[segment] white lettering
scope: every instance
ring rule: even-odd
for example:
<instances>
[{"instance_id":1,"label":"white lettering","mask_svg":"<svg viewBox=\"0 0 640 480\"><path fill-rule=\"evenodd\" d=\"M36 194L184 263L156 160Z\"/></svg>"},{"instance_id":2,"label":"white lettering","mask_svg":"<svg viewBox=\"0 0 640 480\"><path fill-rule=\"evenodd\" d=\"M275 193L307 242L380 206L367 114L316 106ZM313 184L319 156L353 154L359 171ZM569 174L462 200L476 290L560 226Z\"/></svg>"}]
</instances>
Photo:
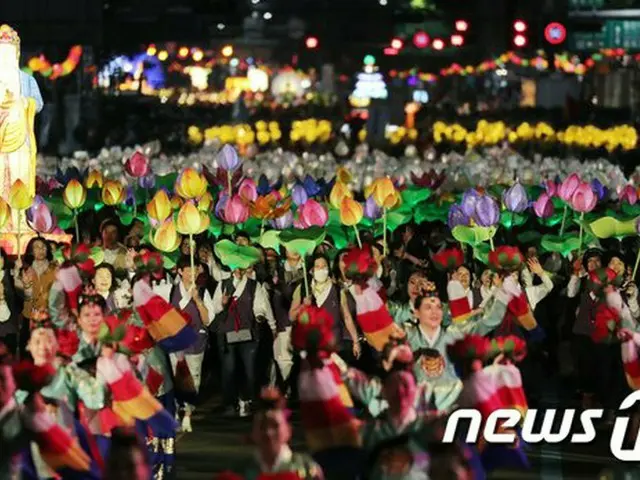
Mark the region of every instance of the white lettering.
<instances>
[{"instance_id":1,"label":"white lettering","mask_svg":"<svg viewBox=\"0 0 640 480\"><path fill-rule=\"evenodd\" d=\"M532 409L527 412L522 429L522 437L524 442L532 444L543 442L552 443L560 443L569 436L573 420L575 414L575 410L566 410L563 414L560 429L558 433L552 433L557 409L549 409L544 412L544 417L542 423L541 431L538 433L533 432L534 426L536 421L538 410Z\"/></svg>"},{"instance_id":2,"label":"white lettering","mask_svg":"<svg viewBox=\"0 0 640 480\"><path fill-rule=\"evenodd\" d=\"M452 443L457 439L455 439L457 431L458 423L460 419L466 419L471 420L465 441L468 443L474 443L478 441L479 434L482 422L482 417L479 411L471 409L460 409L453 412L448 418L443 439L443 443L448 444Z\"/></svg>"},{"instance_id":3,"label":"white lettering","mask_svg":"<svg viewBox=\"0 0 640 480\"><path fill-rule=\"evenodd\" d=\"M592 442L596 436L596 432L593 420L603 418L603 409L594 409L592 410L584 410L580 416L580 420L584 433L577 433L572 436L571 443L578 444L586 444Z\"/></svg>"},{"instance_id":4,"label":"white lettering","mask_svg":"<svg viewBox=\"0 0 640 480\"><path fill-rule=\"evenodd\" d=\"M503 444L510 444L516 442L516 435L512 432L497 433L499 428L509 429L515 428L518 424L521 418L521 415L519 411L515 409L501 409L493 412L488 417L484 430L484 437L488 443ZM505 421L499 423L500 419Z\"/></svg>"},{"instance_id":5,"label":"white lettering","mask_svg":"<svg viewBox=\"0 0 640 480\"><path fill-rule=\"evenodd\" d=\"M630 420L629 417L618 417L615 422L614 427L610 441L610 449L613 456L622 461L640 461L640 436L637 437L632 450L622 448ZM621 402L620 410L629 410L636 402L640 401L640 391L634 391Z\"/></svg>"}]
</instances>

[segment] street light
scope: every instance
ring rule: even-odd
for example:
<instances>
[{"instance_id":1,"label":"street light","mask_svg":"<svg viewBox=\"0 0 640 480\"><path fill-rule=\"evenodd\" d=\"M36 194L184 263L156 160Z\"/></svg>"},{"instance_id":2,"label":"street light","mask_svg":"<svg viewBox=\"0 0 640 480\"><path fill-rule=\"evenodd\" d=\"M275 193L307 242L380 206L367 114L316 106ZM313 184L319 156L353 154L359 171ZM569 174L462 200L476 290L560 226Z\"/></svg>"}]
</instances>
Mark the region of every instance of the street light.
<instances>
[{"instance_id":1,"label":"street light","mask_svg":"<svg viewBox=\"0 0 640 480\"><path fill-rule=\"evenodd\" d=\"M457 20L455 23L455 29L459 32L465 32L467 31L469 26L467 21L463 20Z\"/></svg>"},{"instance_id":2,"label":"street light","mask_svg":"<svg viewBox=\"0 0 640 480\"><path fill-rule=\"evenodd\" d=\"M306 39L306 47L309 49L313 49L317 48L319 44L319 40L315 37L311 36Z\"/></svg>"},{"instance_id":3,"label":"street light","mask_svg":"<svg viewBox=\"0 0 640 480\"><path fill-rule=\"evenodd\" d=\"M230 57L233 55L234 51L233 47L231 45L227 45L222 48L221 52L224 57Z\"/></svg>"},{"instance_id":4,"label":"street light","mask_svg":"<svg viewBox=\"0 0 640 480\"><path fill-rule=\"evenodd\" d=\"M393 40L392 38L391 44L390 44L393 49L399 50L403 48L404 44L402 39L398 38L394 38Z\"/></svg>"}]
</instances>

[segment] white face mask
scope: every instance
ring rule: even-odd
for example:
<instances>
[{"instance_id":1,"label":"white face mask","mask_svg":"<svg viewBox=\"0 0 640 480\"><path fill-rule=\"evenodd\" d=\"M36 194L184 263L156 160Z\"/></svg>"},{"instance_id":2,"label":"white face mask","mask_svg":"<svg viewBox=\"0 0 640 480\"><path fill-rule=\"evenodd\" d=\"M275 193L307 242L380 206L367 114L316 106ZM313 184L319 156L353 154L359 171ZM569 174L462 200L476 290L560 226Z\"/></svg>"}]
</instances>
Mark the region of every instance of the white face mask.
<instances>
[{"instance_id":1,"label":"white face mask","mask_svg":"<svg viewBox=\"0 0 640 480\"><path fill-rule=\"evenodd\" d=\"M315 281L321 283L326 282L329 276L329 272L328 269L314 269L313 276Z\"/></svg>"}]
</instances>

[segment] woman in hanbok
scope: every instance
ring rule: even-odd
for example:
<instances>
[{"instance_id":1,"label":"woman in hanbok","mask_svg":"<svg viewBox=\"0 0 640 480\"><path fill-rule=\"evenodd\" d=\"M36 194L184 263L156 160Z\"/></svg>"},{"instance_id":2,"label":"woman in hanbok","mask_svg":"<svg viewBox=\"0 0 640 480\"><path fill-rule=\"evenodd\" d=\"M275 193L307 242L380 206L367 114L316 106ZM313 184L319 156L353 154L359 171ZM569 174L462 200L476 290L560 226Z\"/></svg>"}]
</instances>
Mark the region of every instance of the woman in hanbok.
<instances>
[{"instance_id":1,"label":"woman in hanbok","mask_svg":"<svg viewBox=\"0 0 640 480\"><path fill-rule=\"evenodd\" d=\"M95 472L102 461L101 453L95 440L91 435L89 425L83 424L85 408L98 412L105 406L107 389L104 384L86 371L69 362L69 358L79 342L73 331L60 332L59 338L64 341L62 351L52 325L47 319L34 325L27 347L36 367L51 366L54 373L52 381L39 391L47 404L49 412L55 417L57 423L68 431L81 438L81 443L93 460L93 473L85 478L96 478ZM27 461L23 478L56 478L57 474L44 462L36 445L32 443L29 452L30 461ZM17 391L16 399L22 403L27 397L27 392Z\"/></svg>"},{"instance_id":2,"label":"woman in hanbok","mask_svg":"<svg viewBox=\"0 0 640 480\"><path fill-rule=\"evenodd\" d=\"M406 298L402 301L392 301L388 303L389 312L393 318L394 322L402 327L405 323L415 320L414 307L415 300L420 296L427 294L427 292L435 290L435 285L428 281L426 274L421 270L415 270L409 277L406 288Z\"/></svg>"},{"instance_id":3,"label":"woman in hanbok","mask_svg":"<svg viewBox=\"0 0 640 480\"><path fill-rule=\"evenodd\" d=\"M519 294L520 290L513 278L508 277L494 296L494 302L487 311L473 314L465 320L453 323L447 327L443 326L443 305L436 294L418 297L414 302L417 324L406 329L408 342L416 358L414 371L418 384L427 383L433 393L432 402L436 410L446 410L454 404L461 390L462 385L452 363L447 357L447 346L468 334L473 333L487 335L501 323L507 311L507 306L512 297ZM450 280L449 291L453 288L460 290L461 285L455 280Z\"/></svg>"}]
</instances>

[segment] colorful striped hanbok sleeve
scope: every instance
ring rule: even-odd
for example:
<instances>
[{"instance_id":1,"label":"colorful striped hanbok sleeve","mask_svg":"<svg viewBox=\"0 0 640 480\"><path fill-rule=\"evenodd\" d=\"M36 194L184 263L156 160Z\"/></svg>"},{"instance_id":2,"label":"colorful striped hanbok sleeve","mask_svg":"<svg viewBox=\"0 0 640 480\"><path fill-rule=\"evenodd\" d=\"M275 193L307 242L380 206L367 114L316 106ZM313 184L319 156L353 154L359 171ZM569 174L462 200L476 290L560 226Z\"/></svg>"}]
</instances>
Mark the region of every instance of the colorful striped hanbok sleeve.
<instances>
[{"instance_id":1,"label":"colorful striped hanbok sleeve","mask_svg":"<svg viewBox=\"0 0 640 480\"><path fill-rule=\"evenodd\" d=\"M143 281L138 281L133 288L134 303L136 310L152 338L167 353L182 351L191 346L197 339L197 334L189 324L186 318L175 308L160 296L154 293L150 286Z\"/></svg>"},{"instance_id":2,"label":"colorful striped hanbok sleeve","mask_svg":"<svg viewBox=\"0 0 640 480\"><path fill-rule=\"evenodd\" d=\"M369 286L360 292L352 291L353 296L356 303L356 321L364 334L367 341L373 348L379 352L384 348L384 346L394 334L399 334L400 328L394 322L385 304L377 292Z\"/></svg>"},{"instance_id":3,"label":"colorful striped hanbok sleeve","mask_svg":"<svg viewBox=\"0 0 640 480\"><path fill-rule=\"evenodd\" d=\"M55 419L46 411L33 413L28 420L28 424L33 435L33 438L39 449L40 455L50 468L54 470L58 470L66 467L78 471L90 471L91 460L75 439L69 435L65 429L55 423Z\"/></svg>"},{"instance_id":4,"label":"colorful striped hanbok sleeve","mask_svg":"<svg viewBox=\"0 0 640 480\"><path fill-rule=\"evenodd\" d=\"M111 358L102 356L97 361L98 374L107 384L112 397L112 410L120 419L124 425L133 426L137 420L146 422L153 432L157 435L171 435L177 426L173 417L163 407L158 400L153 397L149 391L136 377L127 358L122 354L114 354Z\"/></svg>"}]
</instances>

